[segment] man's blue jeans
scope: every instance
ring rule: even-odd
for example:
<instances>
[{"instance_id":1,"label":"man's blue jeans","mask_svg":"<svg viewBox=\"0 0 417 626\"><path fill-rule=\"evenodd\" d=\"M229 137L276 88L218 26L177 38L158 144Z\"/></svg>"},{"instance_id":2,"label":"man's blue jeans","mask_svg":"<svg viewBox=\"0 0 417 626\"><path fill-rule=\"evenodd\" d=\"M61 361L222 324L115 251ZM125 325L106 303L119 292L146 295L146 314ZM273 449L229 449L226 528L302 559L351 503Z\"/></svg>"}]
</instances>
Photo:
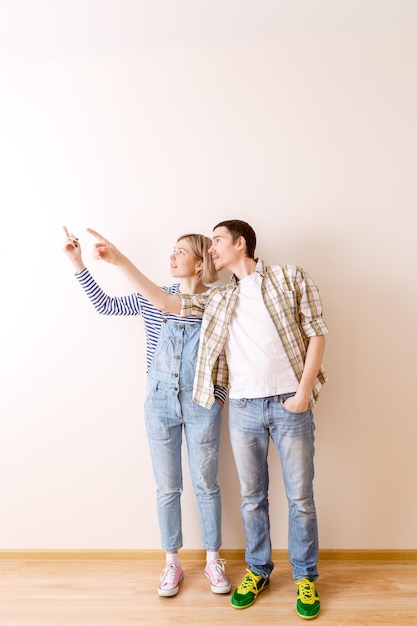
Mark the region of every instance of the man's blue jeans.
<instances>
[{"instance_id":1,"label":"man's blue jeans","mask_svg":"<svg viewBox=\"0 0 417 626\"><path fill-rule=\"evenodd\" d=\"M311 410L295 414L288 411L284 406L285 400L295 394L252 399L229 399L229 422L231 443L240 482L241 496L241 510L246 540L246 560L249 568L267 578L273 569L270 528L268 492L269 485L268 456L269 437L279 452L289 509L289 527L288 550L294 581L310 576L315 580L318 576L317 566L318 556L318 538L317 521L313 490L314 464L314 418Z\"/></svg>"}]
</instances>

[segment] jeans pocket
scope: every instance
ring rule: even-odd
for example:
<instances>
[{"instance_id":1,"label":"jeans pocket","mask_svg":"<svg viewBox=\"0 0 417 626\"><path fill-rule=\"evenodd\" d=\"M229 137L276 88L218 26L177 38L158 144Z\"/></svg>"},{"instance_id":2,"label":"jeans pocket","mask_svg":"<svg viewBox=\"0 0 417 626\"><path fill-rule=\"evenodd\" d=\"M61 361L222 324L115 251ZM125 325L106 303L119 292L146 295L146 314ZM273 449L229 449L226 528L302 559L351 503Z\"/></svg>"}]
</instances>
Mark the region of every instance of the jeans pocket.
<instances>
[{"instance_id":1,"label":"jeans pocket","mask_svg":"<svg viewBox=\"0 0 417 626\"><path fill-rule=\"evenodd\" d=\"M145 396L146 398L150 396L151 394L155 393L158 387L158 380L148 377L146 387L146 392Z\"/></svg>"},{"instance_id":2,"label":"jeans pocket","mask_svg":"<svg viewBox=\"0 0 417 626\"><path fill-rule=\"evenodd\" d=\"M229 404L234 407L237 408L241 408L245 407L248 402L248 399L244 398L236 399L229 398Z\"/></svg>"},{"instance_id":3,"label":"jeans pocket","mask_svg":"<svg viewBox=\"0 0 417 626\"><path fill-rule=\"evenodd\" d=\"M284 399L281 399L280 402L282 409L288 414L292 416L301 416L305 415L309 413L310 409L307 408L305 411L299 412L294 412L290 410L286 407L284 403L288 398Z\"/></svg>"}]
</instances>

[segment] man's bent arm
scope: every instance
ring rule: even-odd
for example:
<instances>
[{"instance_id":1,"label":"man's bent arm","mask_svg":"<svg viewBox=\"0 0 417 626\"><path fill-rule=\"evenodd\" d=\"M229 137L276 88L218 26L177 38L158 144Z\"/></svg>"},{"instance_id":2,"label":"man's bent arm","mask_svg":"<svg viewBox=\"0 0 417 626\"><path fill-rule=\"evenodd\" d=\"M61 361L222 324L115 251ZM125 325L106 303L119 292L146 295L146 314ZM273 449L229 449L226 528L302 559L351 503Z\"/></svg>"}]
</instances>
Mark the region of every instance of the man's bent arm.
<instances>
[{"instance_id":1,"label":"man's bent arm","mask_svg":"<svg viewBox=\"0 0 417 626\"><path fill-rule=\"evenodd\" d=\"M303 373L296 394L285 402L287 409L293 412L303 412L307 410L311 397L312 391L316 381L322 362L325 346L325 336L322 335L310 337L306 355Z\"/></svg>"}]
</instances>

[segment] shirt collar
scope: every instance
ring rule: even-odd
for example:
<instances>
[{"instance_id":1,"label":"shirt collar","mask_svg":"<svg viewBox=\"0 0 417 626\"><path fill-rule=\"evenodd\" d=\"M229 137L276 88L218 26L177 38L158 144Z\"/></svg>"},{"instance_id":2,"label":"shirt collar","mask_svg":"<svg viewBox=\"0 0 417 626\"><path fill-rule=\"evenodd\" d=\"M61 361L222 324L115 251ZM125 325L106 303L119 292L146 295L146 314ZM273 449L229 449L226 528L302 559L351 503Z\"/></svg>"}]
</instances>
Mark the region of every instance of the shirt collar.
<instances>
[{"instance_id":1,"label":"shirt collar","mask_svg":"<svg viewBox=\"0 0 417 626\"><path fill-rule=\"evenodd\" d=\"M264 277L265 273L265 267L264 263L262 259L258 258L255 270L257 272L263 277Z\"/></svg>"},{"instance_id":2,"label":"shirt collar","mask_svg":"<svg viewBox=\"0 0 417 626\"><path fill-rule=\"evenodd\" d=\"M262 259L258 258L255 270L255 272L259 273L261 277L264 277L265 273L265 267L264 263ZM233 274L231 278L231 281L233 285L237 285L239 281L237 277Z\"/></svg>"}]
</instances>

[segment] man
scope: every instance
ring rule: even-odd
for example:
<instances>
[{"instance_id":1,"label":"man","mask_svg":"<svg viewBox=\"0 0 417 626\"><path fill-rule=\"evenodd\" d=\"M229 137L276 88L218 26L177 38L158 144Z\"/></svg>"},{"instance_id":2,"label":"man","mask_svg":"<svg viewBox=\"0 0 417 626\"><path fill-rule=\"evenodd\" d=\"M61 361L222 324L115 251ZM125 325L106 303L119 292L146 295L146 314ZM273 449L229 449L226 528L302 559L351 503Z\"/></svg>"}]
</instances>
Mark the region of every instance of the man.
<instances>
[{"instance_id":1,"label":"man","mask_svg":"<svg viewBox=\"0 0 417 626\"><path fill-rule=\"evenodd\" d=\"M118 265L141 290L144 295L159 308L188 317L203 317L197 368L194 384L194 401L209 408L214 401L214 384L229 385L229 421L231 442L241 488L241 510L246 540L247 573L231 597L231 605L237 609L247 608L255 602L259 593L269 587L271 573L273 569L268 499L269 478L267 456L270 437L279 452L289 508L289 532L288 549L293 577L297 585L296 609L299 616L306 619L316 618L320 610L320 602L316 588L318 553L317 519L313 493L314 458L314 420L312 410L327 376L321 365L328 330L322 317L322 307L317 287L307 273L300 267L291 265L269 267L255 257L256 236L251 226L240 220L228 220L215 225L210 252L217 270L230 270L232 274L231 284L213 289L208 295L164 295L106 240L93 231L100 241L96 246L97 256Z\"/></svg>"}]
</instances>

